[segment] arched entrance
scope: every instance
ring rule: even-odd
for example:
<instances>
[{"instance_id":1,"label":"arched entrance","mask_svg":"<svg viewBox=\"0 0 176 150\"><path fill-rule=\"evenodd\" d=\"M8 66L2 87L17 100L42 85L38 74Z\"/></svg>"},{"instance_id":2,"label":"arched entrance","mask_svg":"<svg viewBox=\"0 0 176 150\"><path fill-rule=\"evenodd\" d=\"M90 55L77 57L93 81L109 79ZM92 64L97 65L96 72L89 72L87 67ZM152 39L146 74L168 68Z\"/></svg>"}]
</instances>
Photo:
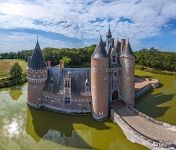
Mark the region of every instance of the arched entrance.
<instances>
[{"instance_id":1,"label":"arched entrance","mask_svg":"<svg viewBox=\"0 0 176 150\"><path fill-rule=\"evenodd\" d=\"M116 89L114 92L113 90L112 97L112 101L117 100L118 100L118 91Z\"/></svg>"}]
</instances>

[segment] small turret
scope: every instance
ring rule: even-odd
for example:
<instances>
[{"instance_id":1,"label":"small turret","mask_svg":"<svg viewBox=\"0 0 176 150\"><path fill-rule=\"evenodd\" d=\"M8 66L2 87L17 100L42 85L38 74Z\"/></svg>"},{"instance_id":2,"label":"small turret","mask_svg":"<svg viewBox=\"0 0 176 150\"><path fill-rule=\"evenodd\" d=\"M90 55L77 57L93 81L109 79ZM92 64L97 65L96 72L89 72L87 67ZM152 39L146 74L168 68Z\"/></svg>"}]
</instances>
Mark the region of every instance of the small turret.
<instances>
[{"instance_id":1,"label":"small turret","mask_svg":"<svg viewBox=\"0 0 176 150\"><path fill-rule=\"evenodd\" d=\"M128 105L134 105L135 103L135 99L134 84L134 80L135 64L135 60L134 55L131 48L129 41L128 39L128 42L124 39L123 38L121 45L122 50L121 51L120 60L122 68L120 74L120 83L121 93L120 95L122 100Z\"/></svg>"},{"instance_id":2,"label":"small turret","mask_svg":"<svg viewBox=\"0 0 176 150\"><path fill-rule=\"evenodd\" d=\"M34 107L38 108L42 106L42 94L45 83L47 79L48 73L47 69L42 53L41 49L39 45L38 39L37 38L37 42L31 58L29 59L27 72L28 86L28 104Z\"/></svg>"},{"instance_id":3,"label":"small turret","mask_svg":"<svg viewBox=\"0 0 176 150\"><path fill-rule=\"evenodd\" d=\"M110 28L110 24L109 27L106 37L108 38L112 38L111 29Z\"/></svg>"},{"instance_id":4,"label":"small turret","mask_svg":"<svg viewBox=\"0 0 176 150\"><path fill-rule=\"evenodd\" d=\"M109 59L105 50L104 44L100 35L100 41L97 45L93 54L91 57L91 85L92 103L92 115L95 120L99 120L100 121L105 119L108 117L109 111L108 92L108 74L107 70L109 65Z\"/></svg>"},{"instance_id":5,"label":"small turret","mask_svg":"<svg viewBox=\"0 0 176 150\"><path fill-rule=\"evenodd\" d=\"M112 50L109 48L114 46L114 39L112 37L110 26L109 27L106 37L106 46L105 50L106 48L106 53L108 54L112 53L108 50Z\"/></svg>"}]
</instances>

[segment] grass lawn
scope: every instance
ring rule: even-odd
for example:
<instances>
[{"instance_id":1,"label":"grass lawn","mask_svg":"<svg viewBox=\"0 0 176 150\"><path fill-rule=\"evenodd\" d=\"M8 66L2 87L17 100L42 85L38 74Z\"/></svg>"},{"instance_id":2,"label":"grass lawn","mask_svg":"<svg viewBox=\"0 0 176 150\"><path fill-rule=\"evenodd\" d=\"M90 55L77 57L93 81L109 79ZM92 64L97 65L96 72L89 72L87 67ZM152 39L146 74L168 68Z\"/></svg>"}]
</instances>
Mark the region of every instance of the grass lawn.
<instances>
[{"instance_id":1,"label":"grass lawn","mask_svg":"<svg viewBox=\"0 0 176 150\"><path fill-rule=\"evenodd\" d=\"M176 76L174 75L171 76L167 75L157 74L139 70L136 70L135 73L140 76L150 76L150 77L158 79L160 81L161 87L156 89L155 89L149 93L137 100L137 103L136 108L148 115L153 117L161 121L176 125L176 82Z\"/></svg>"},{"instance_id":2,"label":"grass lawn","mask_svg":"<svg viewBox=\"0 0 176 150\"><path fill-rule=\"evenodd\" d=\"M0 61L0 78L3 78L8 76L11 68L14 64L16 62L18 62L23 69L23 73L25 73L26 72L27 62L23 61L25 60L13 59L3 59L1 60Z\"/></svg>"}]
</instances>

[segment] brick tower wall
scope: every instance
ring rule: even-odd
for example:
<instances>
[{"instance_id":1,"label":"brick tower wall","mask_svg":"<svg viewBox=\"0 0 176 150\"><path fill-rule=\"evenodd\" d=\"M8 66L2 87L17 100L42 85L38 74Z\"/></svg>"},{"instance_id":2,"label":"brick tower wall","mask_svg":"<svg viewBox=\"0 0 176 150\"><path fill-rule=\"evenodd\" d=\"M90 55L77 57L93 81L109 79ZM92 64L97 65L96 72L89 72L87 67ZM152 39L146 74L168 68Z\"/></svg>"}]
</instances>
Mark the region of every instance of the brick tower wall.
<instances>
[{"instance_id":1,"label":"brick tower wall","mask_svg":"<svg viewBox=\"0 0 176 150\"><path fill-rule=\"evenodd\" d=\"M120 57L120 61L122 66L122 68L119 75L120 77L120 94L121 98L126 104L130 106L131 105L133 106L135 104L135 100L134 83L134 77L135 65L135 61L134 57Z\"/></svg>"},{"instance_id":2,"label":"brick tower wall","mask_svg":"<svg viewBox=\"0 0 176 150\"><path fill-rule=\"evenodd\" d=\"M101 58L97 59L95 58L91 58L91 85L92 103L92 114L93 118L100 121L106 119L109 113L108 92L108 71L107 73L108 65L108 58Z\"/></svg>"},{"instance_id":3,"label":"brick tower wall","mask_svg":"<svg viewBox=\"0 0 176 150\"><path fill-rule=\"evenodd\" d=\"M47 69L41 70L36 70L38 71L30 69L29 69L27 70L28 84L28 103L36 107L40 107L42 104L42 94L43 90L48 74L48 73Z\"/></svg>"}]
</instances>

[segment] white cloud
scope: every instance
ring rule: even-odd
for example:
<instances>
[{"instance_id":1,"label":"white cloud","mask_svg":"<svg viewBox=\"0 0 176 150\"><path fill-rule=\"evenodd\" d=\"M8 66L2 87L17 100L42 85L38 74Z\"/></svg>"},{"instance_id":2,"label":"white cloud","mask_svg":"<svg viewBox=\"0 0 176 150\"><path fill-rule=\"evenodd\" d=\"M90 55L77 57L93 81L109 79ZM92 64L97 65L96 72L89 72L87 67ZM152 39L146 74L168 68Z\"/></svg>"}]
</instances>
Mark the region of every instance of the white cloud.
<instances>
[{"instance_id":1,"label":"white cloud","mask_svg":"<svg viewBox=\"0 0 176 150\"><path fill-rule=\"evenodd\" d=\"M23 50L28 49L34 49L36 41L36 34L22 33L13 32L7 35L6 33L1 33L0 36L0 42L1 40L0 49L0 53L11 51ZM59 48L68 47L72 47L74 46L73 43L68 44L68 43L59 40L55 40L48 38L47 38L43 36L39 36L39 41L41 48L48 47L61 47Z\"/></svg>"},{"instance_id":2,"label":"white cloud","mask_svg":"<svg viewBox=\"0 0 176 150\"><path fill-rule=\"evenodd\" d=\"M107 30L108 25L111 24L112 31L114 31L115 37L130 37L134 41L136 41L136 45L142 39L160 34L161 27L165 25L170 19L175 19L176 15L176 10L175 12L176 5L175 0L115 0L111 2L106 3L101 0L59 0L33 0L29 1L25 0L10 0L6 1L0 1L0 12L6 15L0 15L0 28L8 29L15 28L37 29L45 31L58 33L63 34L69 37L75 37L83 40L86 39L97 39L99 33L105 34ZM127 21L120 20L121 17L132 20L133 24ZM110 21L109 23L108 18Z\"/></svg>"}]
</instances>

